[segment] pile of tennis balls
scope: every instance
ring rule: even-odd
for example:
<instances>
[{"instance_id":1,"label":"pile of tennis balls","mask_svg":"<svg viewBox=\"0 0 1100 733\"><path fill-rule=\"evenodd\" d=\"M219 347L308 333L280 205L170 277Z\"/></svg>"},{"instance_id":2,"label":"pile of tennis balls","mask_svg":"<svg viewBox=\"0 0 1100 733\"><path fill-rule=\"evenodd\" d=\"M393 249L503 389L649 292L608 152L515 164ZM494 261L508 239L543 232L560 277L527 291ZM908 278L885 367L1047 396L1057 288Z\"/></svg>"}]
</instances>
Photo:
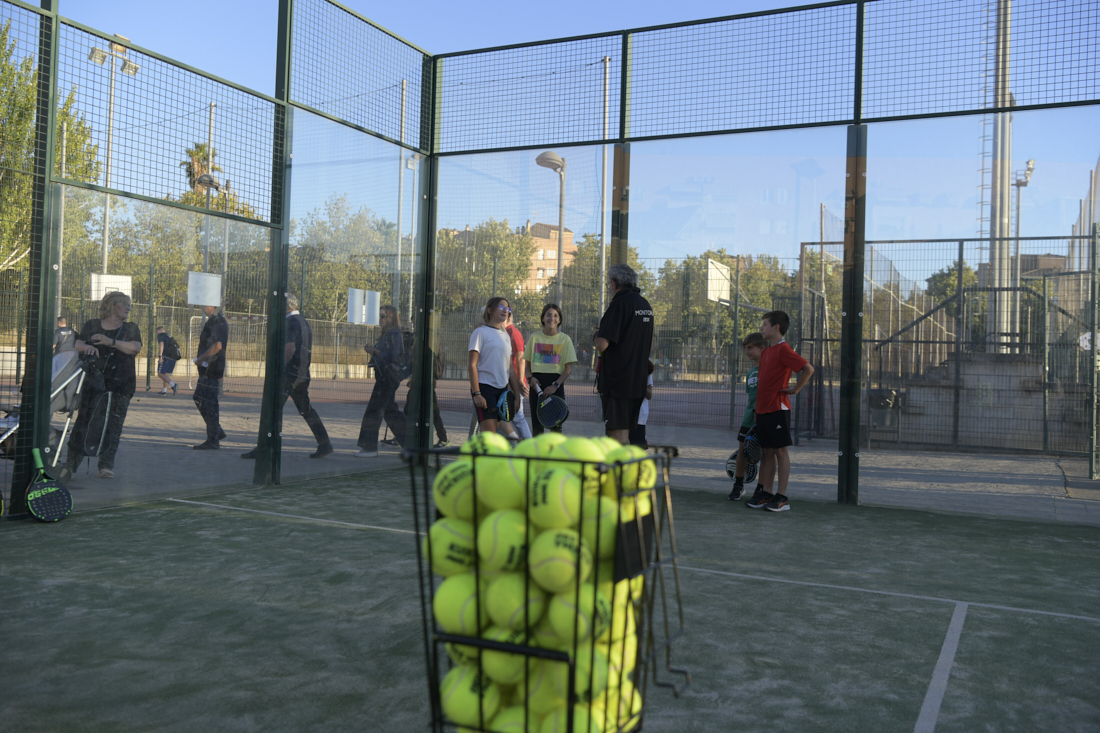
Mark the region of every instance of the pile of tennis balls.
<instances>
[{"instance_id":1,"label":"pile of tennis balls","mask_svg":"<svg viewBox=\"0 0 1100 733\"><path fill-rule=\"evenodd\" d=\"M602 733L636 728L643 704L633 678L638 652L635 603L640 602L643 576L614 583L614 564L618 523L651 513L649 492L633 493L656 485L656 463L651 459L601 474L589 462L610 464L646 457L646 451L605 438L567 438L555 432L520 442L514 449L500 435L480 433L462 446L459 459L441 468L433 483L433 499L441 517L432 525L422 547L434 573L444 578L436 590L432 603L435 622L447 633L568 652L575 661L575 702L572 712L575 733ZM446 646L454 666L442 679L440 690L443 711L455 724L497 732L565 733L568 722L568 665L556 661L453 643Z\"/></svg>"}]
</instances>

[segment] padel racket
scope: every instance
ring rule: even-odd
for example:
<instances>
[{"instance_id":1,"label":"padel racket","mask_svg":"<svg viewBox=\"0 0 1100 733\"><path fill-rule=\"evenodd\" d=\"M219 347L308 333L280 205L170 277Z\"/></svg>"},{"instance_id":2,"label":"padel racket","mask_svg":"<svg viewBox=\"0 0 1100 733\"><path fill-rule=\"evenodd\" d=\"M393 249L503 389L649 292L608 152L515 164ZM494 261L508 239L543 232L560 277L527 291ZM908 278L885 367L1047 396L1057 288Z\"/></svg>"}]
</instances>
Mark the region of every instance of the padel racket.
<instances>
[{"instance_id":1,"label":"padel racket","mask_svg":"<svg viewBox=\"0 0 1100 733\"><path fill-rule=\"evenodd\" d=\"M37 520L43 522L56 522L68 516L73 506L71 495L62 483L52 477L45 469L38 449L33 449L32 453L34 458L36 471L27 491L27 504L30 514Z\"/></svg>"},{"instance_id":2,"label":"padel racket","mask_svg":"<svg viewBox=\"0 0 1100 733\"><path fill-rule=\"evenodd\" d=\"M510 398L512 394L511 390L507 390L500 395L496 407L499 420L506 422L511 422L513 418L511 407L511 402Z\"/></svg>"},{"instance_id":3,"label":"padel racket","mask_svg":"<svg viewBox=\"0 0 1100 733\"><path fill-rule=\"evenodd\" d=\"M744 447L746 454L746 458L749 464L758 464L762 456L762 448L756 435L756 429L754 426L746 436Z\"/></svg>"},{"instance_id":4,"label":"padel racket","mask_svg":"<svg viewBox=\"0 0 1100 733\"><path fill-rule=\"evenodd\" d=\"M540 385L537 381L533 381L540 399L536 409L536 416L542 426L546 428L557 428L569 417L569 407L565 400L556 395L544 396Z\"/></svg>"},{"instance_id":5,"label":"padel racket","mask_svg":"<svg viewBox=\"0 0 1100 733\"><path fill-rule=\"evenodd\" d=\"M756 479L759 469L759 462L747 462L743 481L747 484L752 482ZM739 451L734 451L727 460L726 465L726 473L731 480L736 480L736 462Z\"/></svg>"},{"instance_id":6,"label":"padel racket","mask_svg":"<svg viewBox=\"0 0 1100 733\"><path fill-rule=\"evenodd\" d=\"M113 393L108 391L101 394L92 408L92 412L85 433L83 451L86 456L94 457L99 456L105 445L113 403Z\"/></svg>"}]
</instances>

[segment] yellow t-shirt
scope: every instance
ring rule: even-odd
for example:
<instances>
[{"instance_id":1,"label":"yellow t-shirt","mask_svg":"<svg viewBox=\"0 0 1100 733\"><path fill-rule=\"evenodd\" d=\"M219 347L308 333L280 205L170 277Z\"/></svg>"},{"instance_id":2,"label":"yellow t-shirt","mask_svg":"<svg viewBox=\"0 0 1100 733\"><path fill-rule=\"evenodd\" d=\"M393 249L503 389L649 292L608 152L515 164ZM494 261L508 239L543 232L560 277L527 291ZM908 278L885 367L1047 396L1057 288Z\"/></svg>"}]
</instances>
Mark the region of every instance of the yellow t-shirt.
<instances>
[{"instance_id":1,"label":"yellow t-shirt","mask_svg":"<svg viewBox=\"0 0 1100 733\"><path fill-rule=\"evenodd\" d=\"M529 362L532 373L548 373L563 374L565 365L577 362L576 354L573 343L568 335L560 332L554 336L548 336L540 330L532 333L526 342L524 352L524 358Z\"/></svg>"}]
</instances>

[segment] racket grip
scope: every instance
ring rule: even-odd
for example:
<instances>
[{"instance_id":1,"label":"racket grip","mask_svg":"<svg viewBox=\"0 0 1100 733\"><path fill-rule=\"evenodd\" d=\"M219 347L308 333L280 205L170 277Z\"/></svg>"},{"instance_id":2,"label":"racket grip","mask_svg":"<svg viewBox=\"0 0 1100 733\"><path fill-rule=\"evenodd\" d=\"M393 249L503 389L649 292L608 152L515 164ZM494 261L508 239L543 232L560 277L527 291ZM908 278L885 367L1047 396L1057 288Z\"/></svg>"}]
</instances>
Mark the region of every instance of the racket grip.
<instances>
[{"instance_id":1,"label":"racket grip","mask_svg":"<svg viewBox=\"0 0 1100 733\"><path fill-rule=\"evenodd\" d=\"M36 470L43 470L44 468L43 462L40 453L39 449L35 448L31 450Z\"/></svg>"}]
</instances>

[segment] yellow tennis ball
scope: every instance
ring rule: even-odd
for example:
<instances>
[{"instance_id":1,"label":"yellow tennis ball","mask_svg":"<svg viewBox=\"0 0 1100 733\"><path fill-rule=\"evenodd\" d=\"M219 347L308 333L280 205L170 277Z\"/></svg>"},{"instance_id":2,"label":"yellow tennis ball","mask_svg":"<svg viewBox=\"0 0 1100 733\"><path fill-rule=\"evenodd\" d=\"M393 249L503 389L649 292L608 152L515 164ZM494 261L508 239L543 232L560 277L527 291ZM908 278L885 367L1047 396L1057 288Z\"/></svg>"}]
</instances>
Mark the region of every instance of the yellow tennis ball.
<instances>
[{"instance_id":1,"label":"yellow tennis ball","mask_svg":"<svg viewBox=\"0 0 1100 733\"><path fill-rule=\"evenodd\" d=\"M544 531L537 536L531 547L529 571L532 577L545 590L551 593L558 593L574 587L579 570L581 582L588 578L592 569L592 558L590 550L582 543L579 533L570 529L552 529Z\"/></svg>"},{"instance_id":2,"label":"yellow tennis ball","mask_svg":"<svg viewBox=\"0 0 1100 733\"><path fill-rule=\"evenodd\" d=\"M506 685L514 684L520 681L524 673L526 655L490 649L482 649L482 671L495 682ZM492 626L484 633L483 638L493 641L510 644L521 645L526 644L526 635L523 631L519 631L498 626Z\"/></svg>"},{"instance_id":3,"label":"yellow tennis ball","mask_svg":"<svg viewBox=\"0 0 1100 733\"><path fill-rule=\"evenodd\" d=\"M528 465L524 458L486 456L477 458L473 462L478 499L493 509L520 509L525 506L527 489Z\"/></svg>"},{"instance_id":4,"label":"yellow tennis ball","mask_svg":"<svg viewBox=\"0 0 1100 733\"><path fill-rule=\"evenodd\" d=\"M545 611L547 600L545 592L523 572L507 572L501 574L489 584L486 599L489 616L497 626L518 630L524 629L526 625L532 628L541 620Z\"/></svg>"},{"instance_id":5,"label":"yellow tennis ball","mask_svg":"<svg viewBox=\"0 0 1100 733\"><path fill-rule=\"evenodd\" d=\"M563 650L565 646L564 643L554 630L551 624L548 616L544 614L542 619L533 629L531 633L531 643L541 648L556 650Z\"/></svg>"},{"instance_id":6,"label":"yellow tennis ball","mask_svg":"<svg viewBox=\"0 0 1100 733\"><path fill-rule=\"evenodd\" d=\"M574 527L578 522L581 503L581 482L577 475L561 468L551 468L538 474L530 488L529 495L529 515L534 523L544 529Z\"/></svg>"},{"instance_id":7,"label":"yellow tennis ball","mask_svg":"<svg viewBox=\"0 0 1100 733\"><path fill-rule=\"evenodd\" d=\"M640 694L630 682L623 680L619 686L608 689L606 693L593 701L590 707L591 715L606 731L633 730L640 721L640 715L642 708L642 699Z\"/></svg>"},{"instance_id":8,"label":"yellow tennis ball","mask_svg":"<svg viewBox=\"0 0 1100 733\"><path fill-rule=\"evenodd\" d=\"M556 692L552 678L554 674L551 663L546 660L540 659L530 662L524 681L517 686L516 704L520 706L527 705L528 709L541 717L557 706L565 704L565 700Z\"/></svg>"},{"instance_id":9,"label":"yellow tennis ball","mask_svg":"<svg viewBox=\"0 0 1100 733\"><path fill-rule=\"evenodd\" d=\"M582 488L587 492L598 491L600 487L600 474L595 464L603 462L605 457L604 449L590 439L581 437L573 437L554 447L550 454L551 459L561 459L567 462L547 462L548 466L560 467L573 473L582 479Z\"/></svg>"},{"instance_id":10,"label":"yellow tennis ball","mask_svg":"<svg viewBox=\"0 0 1100 733\"><path fill-rule=\"evenodd\" d=\"M473 469L468 462L455 461L445 466L437 473L433 486L433 497L438 510L446 516L470 521L474 515Z\"/></svg>"},{"instance_id":11,"label":"yellow tennis ball","mask_svg":"<svg viewBox=\"0 0 1100 733\"><path fill-rule=\"evenodd\" d=\"M471 664L476 666L478 658L480 654L480 648L469 645L462 645L454 643L447 643L445 646L448 656L455 665Z\"/></svg>"},{"instance_id":12,"label":"yellow tennis ball","mask_svg":"<svg viewBox=\"0 0 1100 733\"><path fill-rule=\"evenodd\" d=\"M615 439L609 436L600 436L590 439L604 449L605 454L622 447L621 443Z\"/></svg>"},{"instance_id":13,"label":"yellow tennis ball","mask_svg":"<svg viewBox=\"0 0 1100 733\"><path fill-rule=\"evenodd\" d=\"M489 570L517 570L525 567L527 558L527 521L524 513L516 510L498 510L489 514L479 526L477 541L478 552L483 563Z\"/></svg>"},{"instance_id":14,"label":"yellow tennis ball","mask_svg":"<svg viewBox=\"0 0 1100 733\"><path fill-rule=\"evenodd\" d=\"M579 643L591 638L598 638L609 625L611 617L611 605L604 595L590 585L582 585L578 591L570 590L558 594L550 601L548 612L551 624L560 638L568 644Z\"/></svg>"},{"instance_id":15,"label":"yellow tennis ball","mask_svg":"<svg viewBox=\"0 0 1100 733\"><path fill-rule=\"evenodd\" d=\"M511 451L511 446L504 437L496 433L489 433L481 432L464 443L460 448L460 461L468 462L472 461L471 455L508 455Z\"/></svg>"},{"instance_id":16,"label":"yellow tennis ball","mask_svg":"<svg viewBox=\"0 0 1100 733\"><path fill-rule=\"evenodd\" d=\"M597 495L586 495L584 499L580 531L584 541L599 558L605 560L615 556L619 517L618 504L605 496Z\"/></svg>"},{"instance_id":17,"label":"yellow tennis ball","mask_svg":"<svg viewBox=\"0 0 1100 733\"><path fill-rule=\"evenodd\" d=\"M589 643L578 644L574 655L573 650L568 650L574 659L574 689L579 700L590 701L606 689L610 672L610 663L605 652ZM568 689L568 665L559 662L551 663L554 674L551 678L559 695L566 698Z\"/></svg>"},{"instance_id":18,"label":"yellow tennis ball","mask_svg":"<svg viewBox=\"0 0 1100 733\"><path fill-rule=\"evenodd\" d=\"M588 707L581 704L573 705L573 733L604 733L604 729L595 718L591 715ZM569 710L567 706L559 706L550 711L543 720L539 733L565 733L569 730L568 723Z\"/></svg>"},{"instance_id":19,"label":"yellow tennis ball","mask_svg":"<svg viewBox=\"0 0 1100 733\"><path fill-rule=\"evenodd\" d=\"M479 604L477 582L474 573L465 573L448 577L437 589L433 598L433 613L437 623L448 633L467 636L477 636L480 629L486 625L488 618L485 602ZM480 604L480 620L478 610Z\"/></svg>"},{"instance_id":20,"label":"yellow tennis ball","mask_svg":"<svg viewBox=\"0 0 1100 733\"><path fill-rule=\"evenodd\" d=\"M476 554L474 547L474 539L473 524L469 521L448 517L444 517L435 522L422 542L422 552L425 558L431 557L431 566L434 573L445 577L468 571L474 565Z\"/></svg>"},{"instance_id":21,"label":"yellow tennis ball","mask_svg":"<svg viewBox=\"0 0 1100 733\"><path fill-rule=\"evenodd\" d=\"M618 500L620 493L652 488L656 485L657 470L655 461L650 459L632 463L626 462L647 457L648 453L638 446L629 445L621 447L607 453L604 460L609 466L622 461L625 465L612 467L604 476L601 487L604 494Z\"/></svg>"},{"instance_id":22,"label":"yellow tennis ball","mask_svg":"<svg viewBox=\"0 0 1100 733\"><path fill-rule=\"evenodd\" d=\"M542 718L533 712L526 713L522 706L512 706L499 711L487 729L493 733L538 733Z\"/></svg>"},{"instance_id":23,"label":"yellow tennis ball","mask_svg":"<svg viewBox=\"0 0 1100 733\"><path fill-rule=\"evenodd\" d=\"M445 714L456 724L468 726L478 726L481 721L488 723L499 710L500 694L497 685L483 675L479 675L476 666L462 665L451 669L444 678L440 686L441 703Z\"/></svg>"},{"instance_id":24,"label":"yellow tennis ball","mask_svg":"<svg viewBox=\"0 0 1100 733\"><path fill-rule=\"evenodd\" d=\"M527 459L527 468L529 476L533 477L546 468L539 459L546 458L554 444L542 439L551 433L547 433L535 438L529 438L522 441L513 449L512 456Z\"/></svg>"}]
</instances>

